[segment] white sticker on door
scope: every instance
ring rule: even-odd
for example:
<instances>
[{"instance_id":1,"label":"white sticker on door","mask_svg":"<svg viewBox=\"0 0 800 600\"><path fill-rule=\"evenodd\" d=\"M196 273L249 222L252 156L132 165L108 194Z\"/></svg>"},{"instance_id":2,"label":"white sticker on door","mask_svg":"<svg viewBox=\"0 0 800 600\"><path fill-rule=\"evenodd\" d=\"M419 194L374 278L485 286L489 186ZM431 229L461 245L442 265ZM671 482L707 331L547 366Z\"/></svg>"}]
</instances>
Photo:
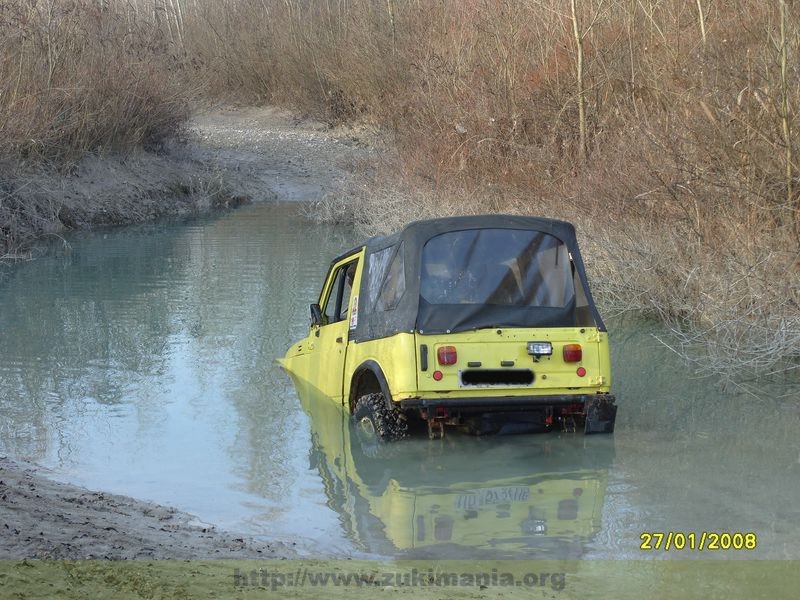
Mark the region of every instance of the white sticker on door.
<instances>
[{"instance_id":1,"label":"white sticker on door","mask_svg":"<svg viewBox=\"0 0 800 600\"><path fill-rule=\"evenodd\" d=\"M357 327L358 317L358 297L357 295L353 297L351 305L352 306L351 310L351 314L349 328L352 330Z\"/></svg>"}]
</instances>

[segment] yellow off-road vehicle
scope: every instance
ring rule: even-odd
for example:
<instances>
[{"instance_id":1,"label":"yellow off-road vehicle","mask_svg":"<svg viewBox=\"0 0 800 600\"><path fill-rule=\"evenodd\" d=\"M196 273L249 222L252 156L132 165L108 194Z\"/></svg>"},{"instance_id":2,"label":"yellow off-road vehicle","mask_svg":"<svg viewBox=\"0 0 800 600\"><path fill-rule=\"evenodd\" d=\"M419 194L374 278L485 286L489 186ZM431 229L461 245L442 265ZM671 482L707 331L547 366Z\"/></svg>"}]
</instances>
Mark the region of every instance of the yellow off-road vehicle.
<instances>
[{"instance_id":1,"label":"yellow off-road vehicle","mask_svg":"<svg viewBox=\"0 0 800 600\"><path fill-rule=\"evenodd\" d=\"M519 216L487 215L445 218L411 223L394 236L376 237L334 259L317 303L312 304L310 335L290 348L281 363L294 377L303 379L352 413L364 436L387 440L403 437L415 422L426 424L430 437L443 436L445 425L458 425L474 433L562 430L613 433L616 414L615 398L610 394L611 376L607 331L593 303L573 226L563 221Z\"/></svg>"}]
</instances>

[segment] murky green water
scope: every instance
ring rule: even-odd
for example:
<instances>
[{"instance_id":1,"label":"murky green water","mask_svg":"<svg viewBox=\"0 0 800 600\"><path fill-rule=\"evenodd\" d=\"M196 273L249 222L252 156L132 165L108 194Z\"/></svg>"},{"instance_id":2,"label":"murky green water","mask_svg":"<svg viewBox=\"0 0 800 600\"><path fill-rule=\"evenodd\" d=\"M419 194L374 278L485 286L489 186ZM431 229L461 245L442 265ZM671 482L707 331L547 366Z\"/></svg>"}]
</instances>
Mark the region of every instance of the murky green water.
<instances>
[{"instance_id":1,"label":"murky green water","mask_svg":"<svg viewBox=\"0 0 800 600\"><path fill-rule=\"evenodd\" d=\"M300 399L289 378L274 363L290 343L306 334L308 303L314 300L330 258L357 240L347 229L313 226L299 216L297 204L258 204L219 217L77 235L51 255L7 270L0 281L0 452L41 463L66 481L175 506L226 528L256 536L295 542L309 554L464 557L479 556L644 558L651 557L709 558L712 554L639 551L640 534L647 531L754 532L759 536L756 553L728 552L728 556L800 558L800 388L777 384L753 397L752 391L692 378L673 354L653 338L657 326L618 320L610 322L615 383L620 405L615 436L522 436L478 439L449 434L443 442L415 439L397 444L390 456L368 457L350 439L347 423L338 409L302 390Z\"/></svg>"}]
</instances>

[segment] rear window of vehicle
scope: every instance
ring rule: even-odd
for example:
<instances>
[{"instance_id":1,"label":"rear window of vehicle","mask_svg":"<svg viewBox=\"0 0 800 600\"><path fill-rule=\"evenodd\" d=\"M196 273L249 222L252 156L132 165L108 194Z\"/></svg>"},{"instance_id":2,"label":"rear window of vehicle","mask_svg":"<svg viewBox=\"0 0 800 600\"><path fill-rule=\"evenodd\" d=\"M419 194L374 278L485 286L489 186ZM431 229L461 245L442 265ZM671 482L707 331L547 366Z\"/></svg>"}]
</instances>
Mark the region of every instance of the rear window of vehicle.
<instances>
[{"instance_id":1,"label":"rear window of vehicle","mask_svg":"<svg viewBox=\"0 0 800 600\"><path fill-rule=\"evenodd\" d=\"M422 256L420 294L429 304L482 304L524 307L566 307L575 297L572 268L566 245L555 237L545 233L527 230L493 229L480 229L445 233L432 238L424 246Z\"/></svg>"}]
</instances>

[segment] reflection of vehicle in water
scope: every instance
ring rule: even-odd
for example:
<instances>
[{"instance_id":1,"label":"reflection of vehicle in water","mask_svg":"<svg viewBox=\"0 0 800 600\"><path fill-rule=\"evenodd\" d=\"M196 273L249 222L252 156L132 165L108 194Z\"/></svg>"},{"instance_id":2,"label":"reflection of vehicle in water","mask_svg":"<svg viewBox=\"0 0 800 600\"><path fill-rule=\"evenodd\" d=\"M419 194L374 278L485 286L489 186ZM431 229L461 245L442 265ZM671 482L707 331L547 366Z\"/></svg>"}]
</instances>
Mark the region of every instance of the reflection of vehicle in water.
<instances>
[{"instance_id":1,"label":"reflection of vehicle in water","mask_svg":"<svg viewBox=\"0 0 800 600\"><path fill-rule=\"evenodd\" d=\"M317 302L311 305L311 327L307 336L290 347L281 364L345 407L369 434L386 441L406 436L408 421L426 422L430 437L443 436L445 425L462 426L481 434L501 431L508 422L520 429L613 433L616 414L615 398L611 393L611 374L607 331L592 299L573 227L567 222L518 216L486 215L414 222L395 235L372 238L333 260Z\"/></svg>"},{"instance_id":2,"label":"reflection of vehicle in water","mask_svg":"<svg viewBox=\"0 0 800 600\"><path fill-rule=\"evenodd\" d=\"M455 558L498 557L579 558L584 552L584 546L599 530L607 473L614 454L613 437L537 436L511 439L500 437L479 438L455 435L434 441L418 438L391 445L363 442L345 412L312 387L295 379L302 406L310 417L312 433L311 460L322 476L329 503L339 514L348 535L366 551L391 556Z\"/></svg>"}]
</instances>

